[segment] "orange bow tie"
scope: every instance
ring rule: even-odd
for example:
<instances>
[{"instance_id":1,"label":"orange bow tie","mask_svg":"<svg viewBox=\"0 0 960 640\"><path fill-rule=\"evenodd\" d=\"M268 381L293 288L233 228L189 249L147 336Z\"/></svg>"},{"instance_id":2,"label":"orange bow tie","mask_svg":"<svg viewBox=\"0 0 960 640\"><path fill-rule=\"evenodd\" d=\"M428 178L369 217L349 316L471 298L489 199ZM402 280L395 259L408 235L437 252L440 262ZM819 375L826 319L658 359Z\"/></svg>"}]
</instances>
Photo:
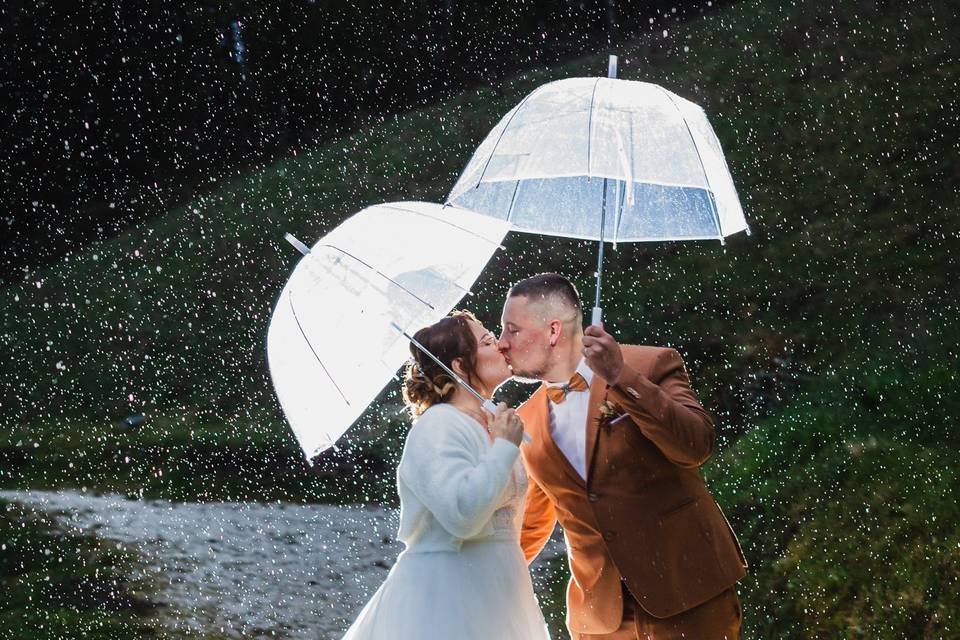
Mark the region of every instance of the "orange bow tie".
<instances>
[{"instance_id":1,"label":"orange bow tie","mask_svg":"<svg viewBox=\"0 0 960 640\"><path fill-rule=\"evenodd\" d=\"M565 399L567 392L572 391L584 391L588 389L589 385L583 376L579 373L575 373L568 383L562 386L546 388L546 393L548 397L553 403L558 404L562 403Z\"/></svg>"}]
</instances>

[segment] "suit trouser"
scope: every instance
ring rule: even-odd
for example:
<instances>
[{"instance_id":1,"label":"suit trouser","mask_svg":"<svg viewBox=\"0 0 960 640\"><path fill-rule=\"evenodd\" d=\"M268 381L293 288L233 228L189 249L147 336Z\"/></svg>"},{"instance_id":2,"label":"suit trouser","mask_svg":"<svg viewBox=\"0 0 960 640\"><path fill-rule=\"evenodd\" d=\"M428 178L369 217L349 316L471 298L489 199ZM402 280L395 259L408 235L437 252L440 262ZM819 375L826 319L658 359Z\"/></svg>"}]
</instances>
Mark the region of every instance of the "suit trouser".
<instances>
[{"instance_id":1,"label":"suit trouser","mask_svg":"<svg viewBox=\"0 0 960 640\"><path fill-rule=\"evenodd\" d=\"M742 609L734 588L732 587L712 599L694 608L668 618L660 619L652 616L642 609L625 588L623 589L624 615L620 628L609 634L577 634L572 637L577 640L738 640L742 617Z\"/></svg>"}]
</instances>

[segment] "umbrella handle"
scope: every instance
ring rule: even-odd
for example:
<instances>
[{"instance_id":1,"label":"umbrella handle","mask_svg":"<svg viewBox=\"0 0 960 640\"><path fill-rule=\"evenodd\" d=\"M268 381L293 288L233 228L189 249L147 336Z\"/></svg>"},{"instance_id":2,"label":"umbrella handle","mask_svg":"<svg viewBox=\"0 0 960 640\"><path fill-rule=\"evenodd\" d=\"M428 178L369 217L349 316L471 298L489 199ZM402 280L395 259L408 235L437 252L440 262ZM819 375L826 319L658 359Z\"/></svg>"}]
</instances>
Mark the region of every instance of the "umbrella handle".
<instances>
[{"instance_id":1,"label":"umbrella handle","mask_svg":"<svg viewBox=\"0 0 960 640\"><path fill-rule=\"evenodd\" d=\"M487 411L492 415L496 415L497 405L487 398L482 404L483 408ZM523 434L523 442L528 444L533 441L530 436L525 431Z\"/></svg>"},{"instance_id":2,"label":"umbrella handle","mask_svg":"<svg viewBox=\"0 0 960 640\"><path fill-rule=\"evenodd\" d=\"M602 321L602 308L598 307L593 307L592 311L591 324L594 325L600 325Z\"/></svg>"}]
</instances>

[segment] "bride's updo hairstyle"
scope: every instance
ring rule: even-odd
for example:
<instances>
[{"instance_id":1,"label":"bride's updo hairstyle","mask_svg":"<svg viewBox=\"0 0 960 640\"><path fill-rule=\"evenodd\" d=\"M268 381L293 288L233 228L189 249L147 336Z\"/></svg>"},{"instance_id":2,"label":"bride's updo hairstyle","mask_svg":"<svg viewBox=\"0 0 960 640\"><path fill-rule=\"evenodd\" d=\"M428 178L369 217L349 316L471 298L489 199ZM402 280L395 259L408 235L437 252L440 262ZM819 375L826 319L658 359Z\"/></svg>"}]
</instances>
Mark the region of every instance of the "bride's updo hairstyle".
<instances>
[{"instance_id":1,"label":"bride's updo hairstyle","mask_svg":"<svg viewBox=\"0 0 960 640\"><path fill-rule=\"evenodd\" d=\"M475 358L478 345L469 323L478 321L470 311L455 311L431 326L420 329L413 337L448 367L453 369L452 363L457 357L461 359L461 366L466 374L465 381L471 385L476 377L476 363ZM432 405L448 401L452 396L457 385L456 381L435 362L411 342L410 347L412 359L406 367L403 388L403 398L412 417L419 416Z\"/></svg>"}]
</instances>

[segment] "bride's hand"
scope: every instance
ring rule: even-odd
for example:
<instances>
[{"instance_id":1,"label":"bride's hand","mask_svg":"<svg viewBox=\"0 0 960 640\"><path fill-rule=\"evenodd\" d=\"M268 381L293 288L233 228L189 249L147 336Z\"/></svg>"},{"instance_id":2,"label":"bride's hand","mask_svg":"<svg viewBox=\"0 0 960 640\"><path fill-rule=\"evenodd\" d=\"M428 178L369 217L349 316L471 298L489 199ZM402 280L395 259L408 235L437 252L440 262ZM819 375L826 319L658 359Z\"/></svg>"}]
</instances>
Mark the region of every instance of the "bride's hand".
<instances>
[{"instance_id":1,"label":"bride's hand","mask_svg":"<svg viewBox=\"0 0 960 640\"><path fill-rule=\"evenodd\" d=\"M523 424L521 420L514 410L502 402L497 406L497 410L490 425L490 432L495 438L499 437L507 440L518 446L520 445L523 435Z\"/></svg>"}]
</instances>

